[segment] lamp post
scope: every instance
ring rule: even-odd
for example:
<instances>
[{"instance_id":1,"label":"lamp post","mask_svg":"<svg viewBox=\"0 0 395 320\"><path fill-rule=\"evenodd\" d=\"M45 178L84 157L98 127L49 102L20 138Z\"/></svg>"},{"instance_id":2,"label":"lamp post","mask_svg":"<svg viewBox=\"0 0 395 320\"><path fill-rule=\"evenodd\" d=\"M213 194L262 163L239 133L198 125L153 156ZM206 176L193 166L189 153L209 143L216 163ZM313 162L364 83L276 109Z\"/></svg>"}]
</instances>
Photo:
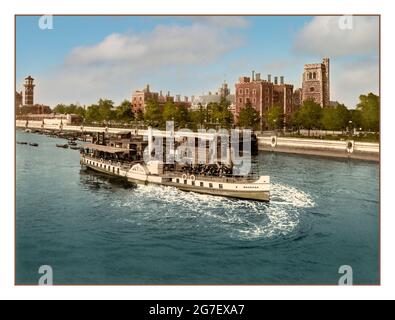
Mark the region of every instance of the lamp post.
<instances>
[{"instance_id":1,"label":"lamp post","mask_svg":"<svg viewBox=\"0 0 395 320\"><path fill-rule=\"evenodd\" d=\"M352 129L353 131L352 124L353 123L351 119L349 122L349 134L351 139L352 133Z\"/></svg>"}]
</instances>

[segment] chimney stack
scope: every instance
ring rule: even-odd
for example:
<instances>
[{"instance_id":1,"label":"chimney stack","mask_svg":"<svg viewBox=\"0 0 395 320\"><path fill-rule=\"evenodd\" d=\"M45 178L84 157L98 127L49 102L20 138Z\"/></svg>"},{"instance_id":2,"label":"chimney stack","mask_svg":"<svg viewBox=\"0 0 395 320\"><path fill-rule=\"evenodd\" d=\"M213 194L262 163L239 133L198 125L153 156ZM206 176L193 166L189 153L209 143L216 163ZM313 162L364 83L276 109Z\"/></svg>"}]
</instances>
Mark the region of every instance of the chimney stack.
<instances>
[{"instance_id":1,"label":"chimney stack","mask_svg":"<svg viewBox=\"0 0 395 320\"><path fill-rule=\"evenodd\" d=\"M270 74L268 74L268 82L271 83L272 81L272 75Z\"/></svg>"},{"instance_id":2,"label":"chimney stack","mask_svg":"<svg viewBox=\"0 0 395 320\"><path fill-rule=\"evenodd\" d=\"M176 95L176 102L181 102L181 95L177 94L179 95Z\"/></svg>"},{"instance_id":3,"label":"chimney stack","mask_svg":"<svg viewBox=\"0 0 395 320\"><path fill-rule=\"evenodd\" d=\"M146 92L150 92L150 87L148 83L146 86Z\"/></svg>"},{"instance_id":4,"label":"chimney stack","mask_svg":"<svg viewBox=\"0 0 395 320\"><path fill-rule=\"evenodd\" d=\"M260 73L256 73L256 81L260 81L261 79L261 74Z\"/></svg>"},{"instance_id":5,"label":"chimney stack","mask_svg":"<svg viewBox=\"0 0 395 320\"><path fill-rule=\"evenodd\" d=\"M167 97L170 97L170 91L167 92Z\"/></svg>"},{"instance_id":6,"label":"chimney stack","mask_svg":"<svg viewBox=\"0 0 395 320\"><path fill-rule=\"evenodd\" d=\"M251 77L252 81L255 81L255 72L253 69L252 74L252 79Z\"/></svg>"},{"instance_id":7,"label":"chimney stack","mask_svg":"<svg viewBox=\"0 0 395 320\"><path fill-rule=\"evenodd\" d=\"M280 78L280 82L283 86L284 82L284 76L281 76Z\"/></svg>"},{"instance_id":8,"label":"chimney stack","mask_svg":"<svg viewBox=\"0 0 395 320\"><path fill-rule=\"evenodd\" d=\"M274 78L274 84L277 85L278 83L278 78L276 75Z\"/></svg>"},{"instance_id":9,"label":"chimney stack","mask_svg":"<svg viewBox=\"0 0 395 320\"><path fill-rule=\"evenodd\" d=\"M189 101L189 100L188 96L184 96L184 102L188 103Z\"/></svg>"}]
</instances>

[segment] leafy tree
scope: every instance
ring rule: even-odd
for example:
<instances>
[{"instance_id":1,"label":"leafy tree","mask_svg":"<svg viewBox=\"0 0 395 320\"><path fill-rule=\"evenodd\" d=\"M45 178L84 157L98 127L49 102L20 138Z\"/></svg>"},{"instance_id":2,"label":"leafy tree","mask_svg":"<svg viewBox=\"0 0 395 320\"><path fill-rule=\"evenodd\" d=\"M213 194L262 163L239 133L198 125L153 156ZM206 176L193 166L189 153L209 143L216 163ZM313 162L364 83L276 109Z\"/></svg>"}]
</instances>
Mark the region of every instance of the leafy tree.
<instances>
[{"instance_id":1,"label":"leafy tree","mask_svg":"<svg viewBox=\"0 0 395 320\"><path fill-rule=\"evenodd\" d=\"M353 124L353 127L358 129L362 129L362 121L361 110L355 109L353 110L349 110L350 114L350 118Z\"/></svg>"},{"instance_id":2,"label":"leafy tree","mask_svg":"<svg viewBox=\"0 0 395 320\"><path fill-rule=\"evenodd\" d=\"M59 104L54 108L53 112L54 110L54 113L59 114L65 114L66 107L67 106L63 104Z\"/></svg>"},{"instance_id":3,"label":"leafy tree","mask_svg":"<svg viewBox=\"0 0 395 320\"><path fill-rule=\"evenodd\" d=\"M104 99L100 99L98 102L99 111L100 117L100 121L109 121L113 119L115 119L115 113L113 109L114 107L114 103L112 100Z\"/></svg>"},{"instance_id":4,"label":"leafy tree","mask_svg":"<svg viewBox=\"0 0 395 320\"><path fill-rule=\"evenodd\" d=\"M207 108L203 107L203 106L200 102L198 110L190 111L189 114L190 121L195 124L200 124L201 126L205 123L208 122L208 112Z\"/></svg>"},{"instance_id":5,"label":"leafy tree","mask_svg":"<svg viewBox=\"0 0 395 320\"><path fill-rule=\"evenodd\" d=\"M135 120L139 121L143 121L144 119L144 114L142 110L140 109L138 109L135 114Z\"/></svg>"},{"instance_id":6,"label":"leafy tree","mask_svg":"<svg viewBox=\"0 0 395 320\"><path fill-rule=\"evenodd\" d=\"M86 120L88 123L97 122L101 121L101 116L100 112L99 107L97 104L93 104L87 108L86 115Z\"/></svg>"},{"instance_id":7,"label":"leafy tree","mask_svg":"<svg viewBox=\"0 0 395 320\"><path fill-rule=\"evenodd\" d=\"M174 102L170 101L167 101L164 106L162 115L165 122L168 121L172 121L179 122L181 117L180 111L177 107Z\"/></svg>"},{"instance_id":8,"label":"leafy tree","mask_svg":"<svg viewBox=\"0 0 395 320\"><path fill-rule=\"evenodd\" d=\"M134 119L133 118L132 105L130 101L128 100L124 100L116 109L115 111L116 115L116 119L119 121L125 122L129 122Z\"/></svg>"},{"instance_id":9,"label":"leafy tree","mask_svg":"<svg viewBox=\"0 0 395 320\"><path fill-rule=\"evenodd\" d=\"M369 95L362 95L359 97L360 101L357 106L357 110L361 111L361 120L362 126L364 130L371 131L379 132L380 128L380 97L372 93L367 94Z\"/></svg>"},{"instance_id":10,"label":"leafy tree","mask_svg":"<svg viewBox=\"0 0 395 320\"><path fill-rule=\"evenodd\" d=\"M158 102L154 100L149 100L146 106L144 115L144 119L149 125L154 126L160 126L162 123L162 116Z\"/></svg>"},{"instance_id":11,"label":"leafy tree","mask_svg":"<svg viewBox=\"0 0 395 320\"><path fill-rule=\"evenodd\" d=\"M229 111L230 104L231 103L224 98L223 97L219 103L210 103L207 108L209 121L212 123L217 123L223 127L228 128L233 124L233 114Z\"/></svg>"},{"instance_id":12,"label":"leafy tree","mask_svg":"<svg viewBox=\"0 0 395 320\"><path fill-rule=\"evenodd\" d=\"M284 122L284 118L283 109L279 106L274 106L268 111L267 116L268 125L269 129L277 129L283 127Z\"/></svg>"},{"instance_id":13,"label":"leafy tree","mask_svg":"<svg viewBox=\"0 0 395 320\"><path fill-rule=\"evenodd\" d=\"M258 125L260 122L260 116L259 112L255 110L252 106L251 102L247 102L244 108L240 111L238 124L240 127L247 128L256 129Z\"/></svg>"},{"instance_id":14,"label":"leafy tree","mask_svg":"<svg viewBox=\"0 0 395 320\"><path fill-rule=\"evenodd\" d=\"M294 122L295 122L300 126L308 130L308 135L310 135L310 129L319 128L322 115L322 110L321 106L312 100L305 100L302 105L296 113L295 116Z\"/></svg>"},{"instance_id":15,"label":"leafy tree","mask_svg":"<svg viewBox=\"0 0 395 320\"><path fill-rule=\"evenodd\" d=\"M323 109L323 112L321 122L323 126L324 129L329 130L336 130L337 125L336 116L336 112L335 108L328 107L328 108Z\"/></svg>"}]
</instances>

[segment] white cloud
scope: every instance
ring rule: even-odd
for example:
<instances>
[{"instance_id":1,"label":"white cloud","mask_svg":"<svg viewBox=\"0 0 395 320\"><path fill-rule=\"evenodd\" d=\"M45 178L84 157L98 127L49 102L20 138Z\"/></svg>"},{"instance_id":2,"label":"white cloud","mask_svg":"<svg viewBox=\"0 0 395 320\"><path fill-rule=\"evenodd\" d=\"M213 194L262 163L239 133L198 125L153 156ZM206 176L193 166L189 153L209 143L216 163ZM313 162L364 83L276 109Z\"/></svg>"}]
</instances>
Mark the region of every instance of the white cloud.
<instances>
[{"instance_id":1,"label":"white cloud","mask_svg":"<svg viewBox=\"0 0 395 320\"><path fill-rule=\"evenodd\" d=\"M332 57L350 55L378 54L379 46L379 18L370 16L351 16L352 20L345 21L345 17L341 16L321 16L313 18L311 22L307 23L296 36L294 42L294 49L299 53L320 56L328 56Z\"/></svg>"},{"instance_id":2,"label":"white cloud","mask_svg":"<svg viewBox=\"0 0 395 320\"><path fill-rule=\"evenodd\" d=\"M137 33L114 33L107 36L100 42L91 46L82 46L74 48L66 58L64 64L56 69L43 75L37 75L41 82L37 87L37 95L42 103L53 105L60 102L68 103L77 101L88 104L96 101L101 97L107 97L118 101L129 97L133 89L137 89L149 82L153 84L160 76L162 83L166 81L166 77L177 77L177 73L187 73L192 67L207 66L213 63L225 53L243 44L243 39L237 35L235 28L243 28L249 25L244 18L236 17L191 17L188 23L157 25L151 32ZM158 90L168 90L168 88L154 88ZM190 73L189 78L194 79L194 74Z\"/></svg>"},{"instance_id":3,"label":"white cloud","mask_svg":"<svg viewBox=\"0 0 395 320\"><path fill-rule=\"evenodd\" d=\"M179 64L184 63L203 64L208 63L224 52L241 44L240 38L234 36L229 33L226 28L220 27L214 23L204 23L203 20L186 26L178 25L159 25L151 33L137 34L123 34L115 33L108 36L101 42L93 46L80 47L73 50L66 61L68 65L84 65L106 63L116 64L125 62L148 66L159 65Z\"/></svg>"},{"instance_id":4,"label":"white cloud","mask_svg":"<svg viewBox=\"0 0 395 320\"><path fill-rule=\"evenodd\" d=\"M359 95L371 92L379 95L379 65L377 59L364 59L358 62L332 63L331 78L332 82L331 87L331 100L338 101L346 104L349 108L354 108L359 101Z\"/></svg>"}]
</instances>

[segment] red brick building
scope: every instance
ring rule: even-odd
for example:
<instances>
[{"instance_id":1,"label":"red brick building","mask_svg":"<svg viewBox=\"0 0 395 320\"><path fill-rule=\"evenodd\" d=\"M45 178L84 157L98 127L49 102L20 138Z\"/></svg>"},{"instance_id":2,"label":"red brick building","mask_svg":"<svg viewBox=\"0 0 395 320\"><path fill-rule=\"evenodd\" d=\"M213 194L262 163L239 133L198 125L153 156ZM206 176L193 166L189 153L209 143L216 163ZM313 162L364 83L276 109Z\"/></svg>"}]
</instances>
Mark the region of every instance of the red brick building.
<instances>
[{"instance_id":1,"label":"red brick building","mask_svg":"<svg viewBox=\"0 0 395 320\"><path fill-rule=\"evenodd\" d=\"M271 75L268 75L267 81L260 78L260 73L255 74L253 71L252 77L241 77L236 85L236 103L235 118L237 122L241 110L245 107L247 103L251 103L252 107L260 113L262 122L260 127L265 128L265 116L270 109L275 106L280 106L283 110L284 114L287 116L291 115L294 110L293 103L293 85L285 84L284 77L280 77L280 82L276 76L273 83Z\"/></svg>"}]
</instances>

